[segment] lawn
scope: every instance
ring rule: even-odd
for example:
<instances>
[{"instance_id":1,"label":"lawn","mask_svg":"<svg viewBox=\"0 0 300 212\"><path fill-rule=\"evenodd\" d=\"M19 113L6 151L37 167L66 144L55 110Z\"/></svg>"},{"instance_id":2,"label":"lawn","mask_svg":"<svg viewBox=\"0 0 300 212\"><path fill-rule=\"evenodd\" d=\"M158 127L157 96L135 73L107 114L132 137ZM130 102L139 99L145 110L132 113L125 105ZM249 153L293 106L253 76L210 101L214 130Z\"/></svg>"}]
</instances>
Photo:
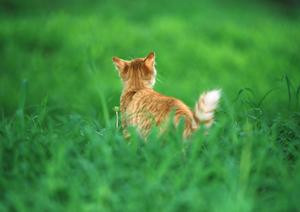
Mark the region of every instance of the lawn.
<instances>
[{"instance_id":1,"label":"lawn","mask_svg":"<svg viewBox=\"0 0 300 212\"><path fill-rule=\"evenodd\" d=\"M224 1L213 0L165 1L78 0L72 1L2 0L0 6L0 211L295 211L299 210L300 182L300 14L299 4L291 5L293 1L256 1L252 2L228 0ZM216 117L216 122L206 136L202 128L187 142L183 143L181 139L181 129L171 129L160 138L153 130L146 143L133 132L130 140L123 139L121 131L115 127L116 117L113 107L118 106L122 87L120 80L112 62L113 56L129 59L146 56L151 51L155 51L158 77L155 89L161 93L179 98L192 108L201 92L220 87L224 93Z\"/></svg>"}]
</instances>

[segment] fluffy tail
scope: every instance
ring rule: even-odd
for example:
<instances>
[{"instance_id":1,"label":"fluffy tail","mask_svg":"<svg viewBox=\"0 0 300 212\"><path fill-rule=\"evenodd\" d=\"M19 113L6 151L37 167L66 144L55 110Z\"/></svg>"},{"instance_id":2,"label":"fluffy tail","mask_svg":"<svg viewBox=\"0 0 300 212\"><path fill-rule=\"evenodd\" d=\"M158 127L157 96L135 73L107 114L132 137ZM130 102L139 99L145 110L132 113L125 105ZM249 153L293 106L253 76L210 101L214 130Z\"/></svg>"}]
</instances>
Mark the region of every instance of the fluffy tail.
<instances>
[{"instance_id":1,"label":"fluffy tail","mask_svg":"<svg viewBox=\"0 0 300 212\"><path fill-rule=\"evenodd\" d=\"M199 97L199 99L196 104L195 109L195 114L198 119L199 119L200 123L204 123L206 127L210 127L213 123L214 119L214 113L218 105L220 97L221 97L221 90L211 90L213 91L205 92Z\"/></svg>"}]
</instances>

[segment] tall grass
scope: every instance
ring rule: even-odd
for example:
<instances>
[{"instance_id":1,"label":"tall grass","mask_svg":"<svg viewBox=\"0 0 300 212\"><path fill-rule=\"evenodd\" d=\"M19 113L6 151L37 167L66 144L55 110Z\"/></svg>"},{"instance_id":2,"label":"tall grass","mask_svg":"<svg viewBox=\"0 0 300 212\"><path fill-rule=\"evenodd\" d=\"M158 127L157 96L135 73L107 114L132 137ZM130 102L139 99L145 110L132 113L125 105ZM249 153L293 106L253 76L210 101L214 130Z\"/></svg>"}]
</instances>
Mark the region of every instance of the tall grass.
<instances>
[{"instance_id":1,"label":"tall grass","mask_svg":"<svg viewBox=\"0 0 300 212\"><path fill-rule=\"evenodd\" d=\"M218 121L206 137L201 129L186 143L181 142L181 132L172 130L158 138L155 133L150 135L146 143L136 135L126 142L112 123L104 129L96 120L89 120L77 114L72 114L54 118L47 115L43 124L39 120L44 114L38 113L32 116L25 116L22 121L17 117L11 120L2 120L1 125L1 184L1 210L29 210L41 211L48 210L85 210L89 211L100 210L138 210L177 210L249 211L274 210L279 211L294 210L298 209L298 201L300 177L299 162L299 113L293 114L287 119L279 117L270 125L262 120L259 126L250 120L243 120L237 123L235 119L228 119L234 114L219 114ZM25 126L23 134L17 130L20 124ZM223 105L222 111L230 111L227 106Z\"/></svg>"}]
</instances>

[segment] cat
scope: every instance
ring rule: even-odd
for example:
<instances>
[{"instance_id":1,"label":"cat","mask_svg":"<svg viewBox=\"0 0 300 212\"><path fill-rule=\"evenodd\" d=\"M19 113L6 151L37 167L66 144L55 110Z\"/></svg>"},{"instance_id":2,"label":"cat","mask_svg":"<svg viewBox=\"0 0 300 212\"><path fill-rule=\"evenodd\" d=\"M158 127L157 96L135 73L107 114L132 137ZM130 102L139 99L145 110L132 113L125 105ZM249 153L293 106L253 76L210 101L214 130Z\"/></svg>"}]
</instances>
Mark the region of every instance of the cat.
<instances>
[{"instance_id":1,"label":"cat","mask_svg":"<svg viewBox=\"0 0 300 212\"><path fill-rule=\"evenodd\" d=\"M183 138L189 138L193 132L199 128L200 124L204 124L208 128L214 123L214 113L218 105L221 94L221 90L213 90L208 92L204 92L199 98L195 106L195 110L193 111L181 101L175 98L163 95L153 90L157 72L155 66L155 56L154 52L150 52L147 57L134 59L129 61L114 57L112 59L123 84L123 88L120 100L121 121L124 134L125 137L129 137L127 129L130 125L136 128L141 136L146 138L150 131L153 124L159 127L162 132L164 131L164 124L168 119L173 110L174 116L172 121L177 128L181 118L184 118L184 123Z\"/></svg>"}]
</instances>

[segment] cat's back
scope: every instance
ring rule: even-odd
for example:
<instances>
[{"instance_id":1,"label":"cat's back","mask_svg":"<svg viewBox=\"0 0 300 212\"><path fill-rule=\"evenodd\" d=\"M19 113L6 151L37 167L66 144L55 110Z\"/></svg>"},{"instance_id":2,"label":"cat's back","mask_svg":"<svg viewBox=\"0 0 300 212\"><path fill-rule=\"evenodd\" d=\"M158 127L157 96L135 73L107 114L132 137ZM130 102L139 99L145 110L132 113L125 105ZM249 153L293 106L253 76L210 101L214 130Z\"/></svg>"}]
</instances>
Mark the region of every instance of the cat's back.
<instances>
[{"instance_id":1,"label":"cat's back","mask_svg":"<svg viewBox=\"0 0 300 212\"><path fill-rule=\"evenodd\" d=\"M175 126L178 124L181 118L184 118L186 126L186 133L191 133L193 126L193 112L184 103L177 99L172 97L165 96L151 89L143 89L134 93L128 94L126 100L129 102L123 109L126 119L126 124L130 125L137 126L140 132L146 134L150 129L153 123L159 125L167 120L171 112L174 112L174 122Z\"/></svg>"},{"instance_id":2,"label":"cat's back","mask_svg":"<svg viewBox=\"0 0 300 212\"><path fill-rule=\"evenodd\" d=\"M175 98L163 95L151 89L144 89L137 92L136 93L133 97L131 101L128 105L127 112L130 113L144 112L152 114L157 121L164 119L173 109L178 115L182 115L191 117L194 115L193 114L189 108L189 107L179 100Z\"/></svg>"},{"instance_id":3,"label":"cat's back","mask_svg":"<svg viewBox=\"0 0 300 212\"><path fill-rule=\"evenodd\" d=\"M153 112L164 111L170 108L171 107L176 105L176 99L171 97L165 96L151 89L143 89L139 91L133 96L133 97L130 104L128 105L128 109L131 110L139 110L144 109L150 111L148 112Z\"/></svg>"}]
</instances>

